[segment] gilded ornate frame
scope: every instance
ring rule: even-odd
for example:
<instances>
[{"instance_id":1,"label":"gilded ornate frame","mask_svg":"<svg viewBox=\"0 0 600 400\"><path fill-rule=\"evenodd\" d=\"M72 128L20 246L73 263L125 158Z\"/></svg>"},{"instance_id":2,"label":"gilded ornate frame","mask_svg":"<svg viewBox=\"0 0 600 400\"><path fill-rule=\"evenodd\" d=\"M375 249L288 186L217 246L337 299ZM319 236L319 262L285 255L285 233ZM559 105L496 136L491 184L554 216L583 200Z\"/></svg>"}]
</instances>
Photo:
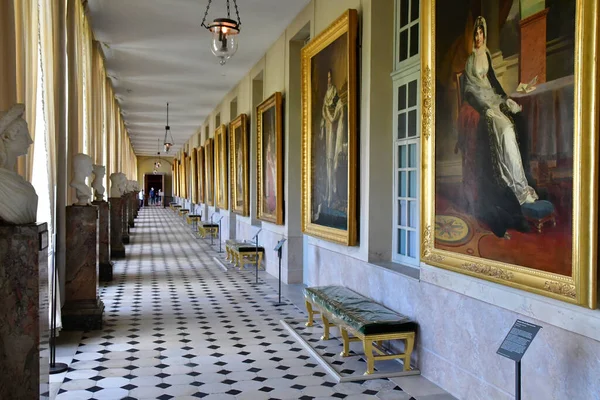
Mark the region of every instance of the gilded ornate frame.
<instances>
[{"instance_id":1,"label":"gilded ornate frame","mask_svg":"<svg viewBox=\"0 0 600 400\"><path fill-rule=\"evenodd\" d=\"M201 146L196 149L197 153L196 159L197 169L197 186L198 198L199 204L205 204L205 175L204 146Z\"/></svg>"},{"instance_id":2,"label":"gilded ornate frame","mask_svg":"<svg viewBox=\"0 0 600 400\"><path fill-rule=\"evenodd\" d=\"M227 162L228 164L227 155L227 127L223 124L217 128L214 135L215 139L214 143L215 149L215 205L221 209L228 210L228 169ZM221 171L223 171L224 182L221 182Z\"/></svg>"},{"instance_id":3,"label":"gilded ornate frame","mask_svg":"<svg viewBox=\"0 0 600 400\"><path fill-rule=\"evenodd\" d=\"M282 96L280 92L276 92L267 99L257 106L257 204L257 218L261 220L281 225L284 223L283 212L283 133L282 129L283 123L283 119ZM276 209L274 214L268 214L261 209L264 202L263 195L264 186L263 175L264 166L263 163L263 155L267 148L263 146L263 131L262 127L263 117L263 113L272 108L275 108L275 114L276 156L276 187Z\"/></svg>"},{"instance_id":4,"label":"gilded ornate frame","mask_svg":"<svg viewBox=\"0 0 600 400\"><path fill-rule=\"evenodd\" d=\"M232 211L240 215L245 216L249 216L249 160L248 137L248 120L246 114L241 114L229 124L230 140L230 181L231 207ZM238 207L238 195L236 189L238 182L237 171L238 163L241 164L243 180L242 185L243 193L242 206ZM238 160L236 149L237 145L237 141L235 133L237 128L241 128L241 135L242 159Z\"/></svg>"},{"instance_id":5,"label":"gilded ornate frame","mask_svg":"<svg viewBox=\"0 0 600 400\"><path fill-rule=\"evenodd\" d=\"M435 123L436 75L435 64L436 0L421 2L422 11L421 18L422 114L422 167L421 190L422 201L421 216L421 259L428 264L568 302L596 309L597 301L597 251L598 229L597 199L598 191L598 112L599 108L598 87L598 64L594 61L598 51L598 30L599 0L576 0L575 62L575 95L574 132L582 132L574 137L572 276L565 276L541 271L520 266L452 252L435 248L434 232L435 220Z\"/></svg>"},{"instance_id":6,"label":"gilded ornate frame","mask_svg":"<svg viewBox=\"0 0 600 400\"><path fill-rule=\"evenodd\" d=\"M191 185L191 202L194 204L198 204L197 185L198 172L197 165L197 151L194 147L191 151L190 163Z\"/></svg>"},{"instance_id":7,"label":"gilded ornate frame","mask_svg":"<svg viewBox=\"0 0 600 400\"><path fill-rule=\"evenodd\" d=\"M212 138L208 138L205 142L205 173L206 195L206 203L210 206L214 206L215 202L215 198L214 194L215 192L214 179L214 150L213 148L214 144Z\"/></svg>"},{"instance_id":8,"label":"gilded ornate frame","mask_svg":"<svg viewBox=\"0 0 600 400\"><path fill-rule=\"evenodd\" d=\"M349 9L320 34L312 40L302 50L302 195L302 231L306 234L337 243L353 246L357 244L357 167L358 163L357 152L357 35L358 23L357 10ZM347 226L346 230L323 226L311 222L312 208L312 151L311 146L313 135L317 134L311 131L312 123L311 107L312 103L311 92L311 59L346 32L348 36L347 48L348 100L348 193Z\"/></svg>"},{"instance_id":9,"label":"gilded ornate frame","mask_svg":"<svg viewBox=\"0 0 600 400\"><path fill-rule=\"evenodd\" d=\"M187 153L183 152L181 154L180 171L181 169L180 178L180 197L187 199L188 198L187 177L187 161L188 157Z\"/></svg>"}]
</instances>

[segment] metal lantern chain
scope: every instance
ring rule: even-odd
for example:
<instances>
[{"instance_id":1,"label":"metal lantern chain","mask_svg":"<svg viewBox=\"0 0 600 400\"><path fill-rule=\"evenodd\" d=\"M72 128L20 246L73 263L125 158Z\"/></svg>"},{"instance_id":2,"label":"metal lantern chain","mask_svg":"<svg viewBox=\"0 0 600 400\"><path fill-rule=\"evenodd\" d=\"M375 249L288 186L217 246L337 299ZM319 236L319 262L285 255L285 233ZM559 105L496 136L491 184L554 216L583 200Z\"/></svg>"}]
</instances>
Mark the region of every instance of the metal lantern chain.
<instances>
[{"instance_id":1,"label":"metal lantern chain","mask_svg":"<svg viewBox=\"0 0 600 400\"><path fill-rule=\"evenodd\" d=\"M212 0L208 0L207 8L206 8L204 16L202 21L201 26L209 30L209 26L205 24L207 18L210 6L211 6ZM241 28L241 18L240 18L238 6L236 0L233 0L234 5L237 19L238 30L241 31L240 26ZM227 18L230 19L230 0L226 0L227 14Z\"/></svg>"}]
</instances>

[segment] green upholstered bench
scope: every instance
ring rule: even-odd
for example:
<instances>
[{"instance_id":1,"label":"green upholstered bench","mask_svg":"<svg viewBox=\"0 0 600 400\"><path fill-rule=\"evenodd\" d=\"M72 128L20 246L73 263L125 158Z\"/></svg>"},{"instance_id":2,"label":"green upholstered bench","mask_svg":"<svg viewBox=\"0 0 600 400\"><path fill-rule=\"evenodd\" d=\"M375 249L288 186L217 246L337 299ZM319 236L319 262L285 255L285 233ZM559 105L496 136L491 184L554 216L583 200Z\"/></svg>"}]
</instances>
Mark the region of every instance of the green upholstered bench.
<instances>
[{"instance_id":1,"label":"green upholstered bench","mask_svg":"<svg viewBox=\"0 0 600 400\"><path fill-rule=\"evenodd\" d=\"M264 247L260 246L257 246L253 243L235 240L226 240L226 251L227 255L226 259L232 263L238 266L241 270L246 262L257 265L260 270L262 261L264 254Z\"/></svg>"},{"instance_id":2,"label":"green upholstered bench","mask_svg":"<svg viewBox=\"0 0 600 400\"><path fill-rule=\"evenodd\" d=\"M417 323L402 314L397 313L370 299L342 286L323 286L304 289L305 302L308 314L307 326L312 326L314 321L314 314L320 314L323 320L324 330L322 340L329 340L329 328L337 325L342 335L344 349L341 356L349 356L349 343L355 341L362 341L367 363L366 375L372 374L374 370L374 362L378 360L403 359L405 372L410 370L410 359L414 344L415 335L418 327ZM383 349L382 342L389 340L405 340L405 353L391 353ZM349 337L348 333L352 333L353 337ZM374 350L378 355L373 354Z\"/></svg>"},{"instance_id":3,"label":"green upholstered bench","mask_svg":"<svg viewBox=\"0 0 600 400\"><path fill-rule=\"evenodd\" d=\"M211 234L215 239L218 235L219 226L218 224L214 224L207 222L200 222L198 225L198 232L202 238L205 238L207 234Z\"/></svg>"}]
</instances>

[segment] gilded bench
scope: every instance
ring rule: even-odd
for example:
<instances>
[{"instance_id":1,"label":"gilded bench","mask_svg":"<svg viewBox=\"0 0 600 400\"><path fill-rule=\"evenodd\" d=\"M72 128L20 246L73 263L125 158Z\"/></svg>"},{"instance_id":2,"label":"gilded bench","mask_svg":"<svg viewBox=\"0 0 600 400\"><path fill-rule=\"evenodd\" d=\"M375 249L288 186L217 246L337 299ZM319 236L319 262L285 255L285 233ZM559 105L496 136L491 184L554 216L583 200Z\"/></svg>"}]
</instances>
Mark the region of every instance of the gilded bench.
<instances>
[{"instance_id":1,"label":"gilded bench","mask_svg":"<svg viewBox=\"0 0 600 400\"><path fill-rule=\"evenodd\" d=\"M260 270L262 261L264 255L264 247L260 246L257 248L255 244L236 240L226 240L226 252L227 254L226 259L241 269L245 263L250 263L257 266Z\"/></svg>"},{"instance_id":2,"label":"gilded bench","mask_svg":"<svg viewBox=\"0 0 600 400\"><path fill-rule=\"evenodd\" d=\"M219 225L217 224L212 224L208 222L200 222L198 225L198 232L202 238L205 238L207 234L208 234L212 235L215 239L218 235Z\"/></svg>"},{"instance_id":3,"label":"gilded bench","mask_svg":"<svg viewBox=\"0 0 600 400\"><path fill-rule=\"evenodd\" d=\"M395 312L351 290L341 286L323 286L304 289L305 302L308 314L307 326L312 326L314 321L314 314L320 314L324 325L324 333L321 340L329 340L329 330L331 326L338 326L343 339L343 351L340 355L345 357L349 355L349 342L362 341L365 355L367 359L367 368L365 375L373 374L374 370L374 362L380 360L403 359L405 372L410 370L410 360L414 345L415 335L418 327L417 323L405 316ZM389 340L405 340L405 348L403 353L392 353L383 349L382 343ZM348 333L354 336L350 337Z\"/></svg>"}]
</instances>

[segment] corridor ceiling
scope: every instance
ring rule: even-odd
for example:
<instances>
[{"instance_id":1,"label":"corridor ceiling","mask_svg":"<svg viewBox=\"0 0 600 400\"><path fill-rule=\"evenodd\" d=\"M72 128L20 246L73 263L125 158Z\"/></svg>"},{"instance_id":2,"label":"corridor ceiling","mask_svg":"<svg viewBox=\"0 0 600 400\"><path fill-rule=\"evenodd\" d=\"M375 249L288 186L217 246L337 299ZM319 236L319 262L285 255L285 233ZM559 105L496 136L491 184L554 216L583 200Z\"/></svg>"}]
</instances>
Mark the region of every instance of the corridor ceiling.
<instances>
[{"instance_id":1,"label":"corridor ceiling","mask_svg":"<svg viewBox=\"0 0 600 400\"><path fill-rule=\"evenodd\" d=\"M106 57L107 74L111 78L136 155L156 155L159 138L161 155L166 121L166 103L169 102L169 122L175 144L169 154L175 154L188 139L197 132L207 116L223 98L249 71L275 41L298 13L308 4L309 0L237 0L242 24L238 50L225 66L221 66L210 50L211 35L201 24L208 0L88 0L88 10L95 38L101 43ZM226 15L225 0L212 0L207 22ZM234 17L235 13L231 0L231 12Z\"/></svg>"}]
</instances>

